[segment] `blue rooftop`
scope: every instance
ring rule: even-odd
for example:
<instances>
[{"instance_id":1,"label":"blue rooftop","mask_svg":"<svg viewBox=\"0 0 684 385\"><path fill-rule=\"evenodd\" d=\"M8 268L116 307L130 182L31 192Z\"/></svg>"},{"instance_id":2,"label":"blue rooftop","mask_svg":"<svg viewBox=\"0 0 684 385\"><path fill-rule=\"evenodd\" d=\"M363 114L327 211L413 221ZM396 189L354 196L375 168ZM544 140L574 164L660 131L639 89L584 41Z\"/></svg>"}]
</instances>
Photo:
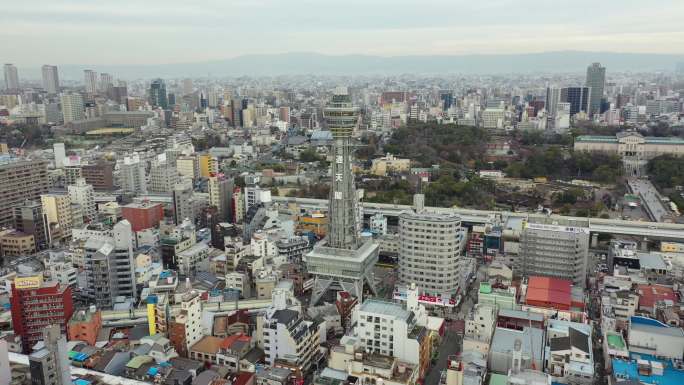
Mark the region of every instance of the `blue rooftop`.
<instances>
[{"instance_id":1,"label":"blue rooftop","mask_svg":"<svg viewBox=\"0 0 684 385\"><path fill-rule=\"evenodd\" d=\"M650 326L659 327L669 327L669 326L655 319L639 316L632 316L631 319L631 323L633 324L637 324Z\"/></svg>"},{"instance_id":2,"label":"blue rooftop","mask_svg":"<svg viewBox=\"0 0 684 385\"><path fill-rule=\"evenodd\" d=\"M90 385L91 383L90 381L83 379L79 378L75 380L73 380L73 383L76 385Z\"/></svg>"},{"instance_id":3,"label":"blue rooftop","mask_svg":"<svg viewBox=\"0 0 684 385\"><path fill-rule=\"evenodd\" d=\"M684 384L684 370L674 368L671 361L656 360L653 356L642 354L633 354L630 355L631 360L627 361L616 358L612 360L613 370L614 377L619 380L628 380L626 379L637 380L647 384L669 385L679 385ZM663 375L641 375L638 370L636 359L660 362L663 366L664 370Z\"/></svg>"}]
</instances>

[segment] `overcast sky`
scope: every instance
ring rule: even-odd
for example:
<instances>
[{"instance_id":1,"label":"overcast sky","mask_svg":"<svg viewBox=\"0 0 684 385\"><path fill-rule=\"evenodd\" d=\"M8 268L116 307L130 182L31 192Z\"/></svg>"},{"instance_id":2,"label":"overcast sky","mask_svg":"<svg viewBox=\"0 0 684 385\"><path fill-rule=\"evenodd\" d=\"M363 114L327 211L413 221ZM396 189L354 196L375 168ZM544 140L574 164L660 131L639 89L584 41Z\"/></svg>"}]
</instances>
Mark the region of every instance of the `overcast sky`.
<instances>
[{"instance_id":1,"label":"overcast sky","mask_svg":"<svg viewBox=\"0 0 684 385\"><path fill-rule=\"evenodd\" d=\"M330 54L365 54L391 56L425 54L525 53L535 52L573 50L650 53L684 53L684 0L411 0L68 0L0 0L0 61L29 66L48 64L150 64L192 62L229 58L242 55L296 52L314 52Z\"/></svg>"}]
</instances>

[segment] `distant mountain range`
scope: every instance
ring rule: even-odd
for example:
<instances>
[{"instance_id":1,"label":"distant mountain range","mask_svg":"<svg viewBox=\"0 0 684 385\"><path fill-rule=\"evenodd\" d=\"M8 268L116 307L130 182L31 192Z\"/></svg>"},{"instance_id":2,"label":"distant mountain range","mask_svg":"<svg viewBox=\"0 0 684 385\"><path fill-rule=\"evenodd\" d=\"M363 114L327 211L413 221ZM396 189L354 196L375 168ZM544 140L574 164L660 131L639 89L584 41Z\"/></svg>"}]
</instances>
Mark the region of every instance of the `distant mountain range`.
<instances>
[{"instance_id":1,"label":"distant mountain range","mask_svg":"<svg viewBox=\"0 0 684 385\"><path fill-rule=\"evenodd\" d=\"M601 62L610 71L674 71L678 63L684 63L684 55L566 51L556 52L517 54L463 55L372 56L368 55L328 55L313 53L302 53L247 55L224 60L177 64L145 65L59 65L60 75L63 79L82 80L84 68L113 74L117 78L128 79L160 77L164 78L189 77L200 77L298 75L314 74L323 75L377 75L416 74L500 74L546 72L583 72L591 62ZM20 69L23 77L39 77L41 71L37 68Z\"/></svg>"}]
</instances>

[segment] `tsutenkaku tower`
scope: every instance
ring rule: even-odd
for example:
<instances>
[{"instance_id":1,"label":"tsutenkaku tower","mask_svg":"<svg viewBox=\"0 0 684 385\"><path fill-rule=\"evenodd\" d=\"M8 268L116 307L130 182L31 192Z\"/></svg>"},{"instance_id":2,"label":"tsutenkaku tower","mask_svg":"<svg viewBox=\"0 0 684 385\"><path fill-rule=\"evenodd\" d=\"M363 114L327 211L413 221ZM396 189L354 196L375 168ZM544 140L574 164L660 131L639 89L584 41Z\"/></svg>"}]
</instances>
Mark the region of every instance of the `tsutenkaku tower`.
<instances>
[{"instance_id":1,"label":"tsutenkaku tower","mask_svg":"<svg viewBox=\"0 0 684 385\"><path fill-rule=\"evenodd\" d=\"M352 134L358 119L358 110L353 106L347 87L338 87L332 97L330 102L324 110L324 117L333 139L332 152L333 156L331 168L332 172L331 188L329 198L329 221L328 246L343 249L357 249L359 242L359 237L357 229L356 195L352 170L353 151Z\"/></svg>"}]
</instances>

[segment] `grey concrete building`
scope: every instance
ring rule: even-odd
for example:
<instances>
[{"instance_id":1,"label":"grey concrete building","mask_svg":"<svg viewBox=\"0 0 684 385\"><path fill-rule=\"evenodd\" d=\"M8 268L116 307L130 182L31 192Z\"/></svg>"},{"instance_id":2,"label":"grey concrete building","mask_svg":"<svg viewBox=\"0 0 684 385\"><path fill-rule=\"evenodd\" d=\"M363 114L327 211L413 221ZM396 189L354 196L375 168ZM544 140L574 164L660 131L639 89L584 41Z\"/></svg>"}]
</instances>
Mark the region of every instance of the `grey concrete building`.
<instances>
[{"instance_id":1,"label":"grey concrete building","mask_svg":"<svg viewBox=\"0 0 684 385\"><path fill-rule=\"evenodd\" d=\"M136 288L133 246L133 234L131 224L126 219L116 223L111 231L93 232L88 238L85 244L85 258L86 286L84 290L85 297L99 308L112 308L116 296L123 296L130 299L135 299L137 292Z\"/></svg>"},{"instance_id":2,"label":"grey concrete building","mask_svg":"<svg viewBox=\"0 0 684 385\"><path fill-rule=\"evenodd\" d=\"M43 330L43 339L44 347L36 351L29 355L29 367L31 375L32 385L66 385L71 384L70 369L66 344L66 338L61 333L61 328L57 325L52 325Z\"/></svg>"},{"instance_id":3,"label":"grey concrete building","mask_svg":"<svg viewBox=\"0 0 684 385\"><path fill-rule=\"evenodd\" d=\"M590 95L589 112L592 116L600 113L601 101L604 92L605 82L606 68L599 63L594 63L587 67L586 82L586 86L590 88Z\"/></svg>"},{"instance_id":4,"label":"grey concrete building","mask_svg":"<svg viewBox=\"0 0 684 385\"><path fill-rule=\"evenodd\" d=\"M41 194L47 193L49 184L47 169L47 163L42 160L31 160L3 157L0 161L0 227L12 227L14 224L14 208L19 206L27 200L32 200L39 201Z\"/></svg>"},{"instance_id":5,"label":"grey concrete building","mask_svg":"<svg viewBox=\"0 0 684 385\"><path fill-rule=\"evenodd\" d=\"M545 276L571 280L575 286L586 287L589 241L589 229L585 227L566 226L554 224L526 223L522 231L520 241L520 251L517 263L516 274L524 276Z\"/></svg>"},{"instance_id":6,"label":"grey concrete building","mask_svg":"<svg viewBox=\"0 0 684 385\"><path fill-rule=\"evenodd\" d=\"M459 261L462 257L462 252L467 236L467 231L461 225L461 220L459 216L454 214L440 214L421 211L401 213L399 217L399 279L402 285L408 286L415 282L422 294L450 296L458 293L460 280Z\"/></svg>"}]
</instances>

